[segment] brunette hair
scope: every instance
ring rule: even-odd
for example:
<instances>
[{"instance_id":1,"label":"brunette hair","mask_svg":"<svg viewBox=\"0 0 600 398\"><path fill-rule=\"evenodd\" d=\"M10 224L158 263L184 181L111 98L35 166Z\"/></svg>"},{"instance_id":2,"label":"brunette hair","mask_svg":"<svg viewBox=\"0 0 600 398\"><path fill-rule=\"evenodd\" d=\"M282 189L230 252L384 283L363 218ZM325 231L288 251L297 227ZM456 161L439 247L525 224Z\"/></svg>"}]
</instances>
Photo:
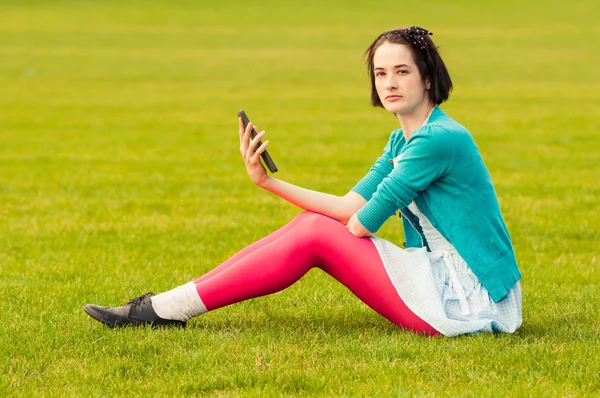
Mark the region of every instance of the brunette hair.
<instances>
[{"instance_id":1,"label":"brunette hair","mask_svg":"<svg viewBox=\"0 0 600 398\"><path fill-rule=\"evenodd\" d=\"M430 101L437 106L447 100L452 89L453 85L447 69L439 54L438 49L429 36L433 34L426 30L415 26L410 28L390 30L383 33L368 47L364 54L368 70L371 89L371 105L377 107L383 107L375 86L374 65L373 60L376 50L383 44L387 42L397 44L404 45L408 48L424 82L429 80L430 84L430 88L428 93Z\"/></svg>"}]
</instances>

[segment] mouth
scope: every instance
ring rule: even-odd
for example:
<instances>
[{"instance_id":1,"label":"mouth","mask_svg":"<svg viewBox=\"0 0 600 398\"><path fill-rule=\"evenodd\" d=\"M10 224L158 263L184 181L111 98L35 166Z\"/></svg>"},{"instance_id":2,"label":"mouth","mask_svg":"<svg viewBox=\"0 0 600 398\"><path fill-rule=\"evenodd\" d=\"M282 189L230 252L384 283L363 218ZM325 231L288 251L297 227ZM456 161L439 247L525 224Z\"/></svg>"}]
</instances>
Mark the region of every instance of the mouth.
<instances>
[{"instance_id":1,"label":"mouth","mask_svg":"<svg viewBox=\"0 0 600 398\"><path fill-rule=\"evenodd\" d=\"M386 100L392 100L402 98L402 96L398 95L390 95L385 97Z\"/></svg>"}]
</instances>

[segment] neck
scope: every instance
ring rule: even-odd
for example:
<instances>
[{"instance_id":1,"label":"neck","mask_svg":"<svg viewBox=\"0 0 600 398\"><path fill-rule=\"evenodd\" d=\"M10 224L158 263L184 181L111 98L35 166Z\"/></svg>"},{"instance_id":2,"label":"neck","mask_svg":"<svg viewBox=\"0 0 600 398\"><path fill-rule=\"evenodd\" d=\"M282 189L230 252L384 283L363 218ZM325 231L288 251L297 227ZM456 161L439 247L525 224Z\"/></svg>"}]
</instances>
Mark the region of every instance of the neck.
<instances>
[{"instance_id":1,"label":"neck","mask_svg":"<svg viewBox=\"0 0 600 398\"><path fill-rule=\"evenodd\" d=\"M415 130L421 127L435 106L429 102L424 102L415 109L409 113L404 114L397 113L396 115L398 119L404 136L407 142L410 137L411 137Z\"/></svg>"}]
</instances>

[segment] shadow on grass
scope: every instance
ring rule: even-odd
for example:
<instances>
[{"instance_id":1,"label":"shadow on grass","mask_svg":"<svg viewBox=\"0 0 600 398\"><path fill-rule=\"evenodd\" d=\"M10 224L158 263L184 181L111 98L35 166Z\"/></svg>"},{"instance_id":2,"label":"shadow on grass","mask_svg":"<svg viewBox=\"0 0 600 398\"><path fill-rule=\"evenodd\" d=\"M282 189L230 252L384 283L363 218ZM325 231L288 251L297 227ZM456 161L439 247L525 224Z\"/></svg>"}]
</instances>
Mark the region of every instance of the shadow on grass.
<instances>
[{"instance_id":1,"label":"shadow on grass","mask_svg":"<svg viewBox=\"0 0 600 398\"><path fill-rule=\"evenodd\" d=\"M276 314L263 315L253 318L249 317L237 318L225 317L205 318L201 316L188 324L187 329L193 331L200 331L220 334L230 332L237 332L247 334L313 334L317 333L341 336L355 336L367 333L371 335L385 335L389 336L398 334L415 335L411 332L397 327L393 324L377 314L371 313L343 314L304 315Z\"/></svg>"},{"instance_id":2,"label":"shadow on grass","mask_svg":"<svg viewBox=\"0 0 600 398\"><path fill-rule=\"evenodd\" d=\"M520 338L532 338L530 337L538 338L554 334L561 328L554 323L550 324L525 323L515 332L514 336Z\"/></svg>"},{"instance_id":3,"label":"shadow on grass","mask_svg":"<svg viewBox=\"0 0 600 398\"><path fill-rule=\"evenodd\" d=\"M343 314L312 314L308 315L276 314L236 318L229 314L211 318L207 317L199 317L189 323L187 329L191 331L200 331L218 334L226 333L259 335L272 334L313 334L318 333L342 337L358 336L365 334L373 336L407 336L424 337L398 327L377 314L366 312L365 313ZM463 339L482 338L492 338L509 339L515 342L519 341L536 340L561 334L561 325L554 323L546 324L531 322L525 322L514 334L502 333L487 333L457 336L449 339L454 341ZM443 336L439 336L434 339L448 339Z\"/></svg>"}]
</instances>

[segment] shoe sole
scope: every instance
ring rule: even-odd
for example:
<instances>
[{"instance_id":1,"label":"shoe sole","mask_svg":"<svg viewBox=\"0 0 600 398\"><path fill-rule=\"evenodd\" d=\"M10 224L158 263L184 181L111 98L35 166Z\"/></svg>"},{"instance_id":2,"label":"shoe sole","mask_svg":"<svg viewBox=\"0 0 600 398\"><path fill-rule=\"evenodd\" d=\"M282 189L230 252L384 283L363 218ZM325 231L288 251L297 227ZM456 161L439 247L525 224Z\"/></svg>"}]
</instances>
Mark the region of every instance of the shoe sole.
<instances>
[{"instance_id":1,"label":"shoe sole","mask_svg":"<svg viewBox=\"0 0 600 398\"><path fill-rule=\"evenodd\" d=\"M150 325L154 329L168 327L175 327L185 329L186 325L186 322L177 321L173 321L173 323L165 324L150 322L138 322L132 321L128 318L123 317L104 310L100 307L92 304L88 304L83 307L83 309L89 316L110 328L120 328L128 326L139 326Z\"/></svg>"}]
</instances>

